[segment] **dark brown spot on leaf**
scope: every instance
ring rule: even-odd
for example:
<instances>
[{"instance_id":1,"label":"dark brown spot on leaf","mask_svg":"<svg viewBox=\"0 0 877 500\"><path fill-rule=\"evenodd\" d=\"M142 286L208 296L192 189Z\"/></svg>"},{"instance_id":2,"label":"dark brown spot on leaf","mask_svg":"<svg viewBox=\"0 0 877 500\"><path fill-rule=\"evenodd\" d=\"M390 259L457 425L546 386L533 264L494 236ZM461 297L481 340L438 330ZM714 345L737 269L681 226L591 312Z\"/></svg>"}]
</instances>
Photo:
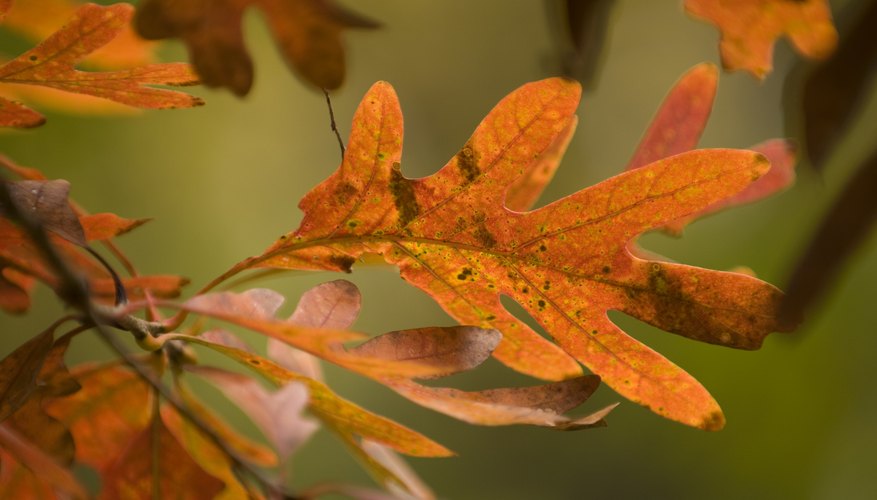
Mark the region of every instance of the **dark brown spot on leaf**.
<instances>
[{"instance_id":1,"label":"dark brown spot on leaf","mask_svg":"<svg viewBox=\"0 0 877 500\"><path fill-rule=\"evenodd\" d=\"M329 259L333 264L337 266L339 270L350 274L352 266L355 262L354 258L347 255L333 255Z\"/></svg>"},{"instance_id":2,"label":"dark brown spot on leaf","mask_svg":"<svg viewBox=\"0 0 877 500\"><path fill-rule=\"evenodd\" d=\"M457 166L466 183L470 183L476 179L481 172L478 166L478 163L480 156L471 146L467 145L457 154Z\"/></svg>"},{"instance_id":3,"label":"dark brown spot on leaf","mask_svg":"<svg viewBox=\"0 0 877 500\"><path fill-rule=\"evenodd\" d=\"M399 227L405 227L419 214L419 207L416 200L412 184L410 180L405 178L398 169L394 168L391 172L391 176L389 185L389 189L393 196L395 205L399 214Z\"/></svg>"}]
</instances>

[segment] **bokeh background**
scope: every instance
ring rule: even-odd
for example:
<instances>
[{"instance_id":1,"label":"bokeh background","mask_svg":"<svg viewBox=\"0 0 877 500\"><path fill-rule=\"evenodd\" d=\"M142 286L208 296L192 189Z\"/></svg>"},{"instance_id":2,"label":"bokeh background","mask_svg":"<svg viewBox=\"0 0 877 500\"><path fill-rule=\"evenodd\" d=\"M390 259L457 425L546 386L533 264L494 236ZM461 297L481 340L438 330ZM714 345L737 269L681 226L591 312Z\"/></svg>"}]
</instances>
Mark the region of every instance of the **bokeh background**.
<instances>
[{"instance_id":1,"label":"bokeh background","mask_svg":"<svg viewBox=\"0 0 877 500\"><path fill-rule=\"evenodd\" d=\"M698 377L723 406L729 424L722 432L706 433L668 421L626 401L610 416L608 428L570 433L525 427L485 428L471 426L416 406L375 383L329 367L328 381L341 395L427 434L460 454L450 459L409 460L440 497L456 499L607 498L790 498L863 499L877 496L877 337L873 317L877 287L877 236L874 232L847 264L840 280L795 334L770 336L761 351L743 352L698 343L658 331L621 315L613 316L626 330ZM339 165L339 153L322 94L297 79L282 62L257 11L246 16L246 39L255 59L256 79L252 93L242 101L225 92L193 89L208 101L204 108L120 116L81 116L48 112L48 124L32 131L0 133L0 150L15 160L72 183L72 196L91 210L156 220L118 241L143 273L178 273L192 278L189 294L240 259L259 252L299 223L298 199ZM400 97L407 124L402 170L409 178L430 175L448 160L497 101L520 84L559 73L557 4L531 0L441 1L361 0L342 3L384 24L378 31L350 31L346 38L349 58L347 82L331 99L345 141L358 99L377 79L392 82ZM616 1L596 77L584 91L577 134L541 205L609 177L622 170L660 101L678 77L697 62L718 62L717 30L684 14L678 0ZM656 234L641 239L644 246L684 263L717 269L748 265L762 278L781 286L844 179L874 144L877 102L873 88L855 127L821 174L803 164L793 189L762 202L709 217L690 226L680 240ZM724 74L702 147L742 147L789 134L782 104L786 77L800 60L784 40L775 47L775 71L762 83L745 74ZM364 292L363 310L355 329L374 334L401 328L454 324L425 294L404 284L393 267L357 267L349 277ZM331 435L322 431L296 456L291 473L297 487L330 480L370 484L369 478ZM4 354L49 324L61 311L51 292L39 291L33 311L23 317L0 316ZM534 383L492 361L474 373L456 380L466 387L494 387ZM287 314L303 290L339 274L285 274L259 283L288 296ZM82 342L70 352L70 364L107 355L98 343ZM581 411L592 411L620 398L605 386ZM182 60L185 50L171 42L162 49L167 60ZM226 411L249 432L254 432L235 408ZM838 17L848 2L831 2ZM204 397L216 396L203 386Z\"/></svg>"}]
</instances>

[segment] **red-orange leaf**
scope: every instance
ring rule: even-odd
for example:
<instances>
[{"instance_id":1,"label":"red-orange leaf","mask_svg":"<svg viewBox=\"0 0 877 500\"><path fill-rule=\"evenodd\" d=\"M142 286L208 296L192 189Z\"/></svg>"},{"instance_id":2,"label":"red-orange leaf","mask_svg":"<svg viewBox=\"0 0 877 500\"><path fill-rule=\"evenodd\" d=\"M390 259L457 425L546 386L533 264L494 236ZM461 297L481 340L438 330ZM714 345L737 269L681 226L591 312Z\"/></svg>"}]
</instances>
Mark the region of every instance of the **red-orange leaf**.
<instances>
[{"instance_id":1,"label":"red-orange leaf","mask_svg":"<svg viewBox=\"0 0 877 500\"><path fill-rule=\"evenodd\" d=\"M76 447L76 460L93 467L100 471L121 454L128 446L149 424L152 393L146 383L134 372L116 365L81 365L73 369L73 374L82 386L81 390L67 397L50 400L46 406L48 413L67 425L73 434Z\"/></svg>"},{"instance_id":2,"label":"red-orange leaf","mask_svg":"<svg viewBox=\"0 0 877 500\"><path fill-rule=\"evenodd\" d=\"M341 41L341 31L346 28L374 28L376 24L337 5L331 0L211 0L209 7L200 0L147 0L140 5L135 22L137 31L147 39L179 37L188 45L192 62L205 85L227 87L239 96L247 94L252 84L253 76L252 62L244 45L241 23L244 11L252 5L262 10L271 31L289 64L301 73L304 78L317 87L335 89L342 83L344 76L344 53Z\"/></svg>"},{"instance_id":3,"label":"red-orange leaf","mask_svg":"<svg viewBox=\"0 0 877 500\"><path fill-rule=\"evenodd\" d=\"M23 405L37 388L37 377L51 349L53 341L53 330L47 330L22 344L0 362L0 423L11 415Z\"/></svg>"},{"instance_id":4,"label":"red-orange leaf","mask_svg":"<svg viewBox=\"0 0 877 500\"><path fill-rule=\"evenodd\" d=\"M667 157L694 149L706 125L715 97L718 80L718 73L713 65L704 63L694 67L679 79L664 100L649 126L632 158L626 168L632 170ZM789 140L774 139L749 148L764 155L771 162L771 168L767 173L736 195L717 202L697 212L667 223L663 229L670 234L679 235L687 224L698 218L732 206L753 202L787 188L794 182L795 148ZM635 248L638 253L647 254L640 249Z\"/></svg>"},{"instance_id":5,"label":"red-orange leaf","mask_svg":"<svg viewBox=\"0 0 877 500\"><path fill-rule=\"evenodd\" d=\"M679 79L664 100L640 142L626 169L630 170L644 166L660 159L694 149L706 125L712 108L718 81L718 72L714 64L702 63L689 70Z\"/></svg>"},{"instance_id":6,"label":"red-orange leaf","mask_svg":"<svg viewBox=\"0 0 877 500\"><path fill-rule=\"evenodd\" d=\"M4 425L0 425L0 495L4 498L54 498L61 492L76 500L88 498L87 493L70 471L11 429Z\"/></svg>"},{"instance_id":7,"label":"red-orange leaf","mask_svg":"<svg viewBox=\"0 0 877 500\"><path fill-rule=\"evenodd\" d=\"M117 4L105 7L92 4L84 4L67 24L39 45L0 67L0 83L38 85L73 93L89 95L144 109L184 108L204 104L199 98L179 92L150 87L146 85L191 85L198 82L188 65L179 63L153 64L129 69L105 72L82 72L73 67L89 54L112 40L129 23L134 11L130 4ZM43 118L37 113L25 116L18 105L0 97L0 126L37 126Z\"/></svg>"},{"instance_id":8,"label":"red-orange leaf","mask_svg":"<svg viewBox=\"0 0 877 500\"><path fill-rule=\"evenodd\" d=\"M837 32L832 22L828 0L739 0L731 1L699 0L685 0L685 9L691 14L717 26L722 33L720 47L723 65L728 70L744 69L759 78L764 78L772 69L773 46L777 38L784 35L788 37L797 51L808 58L821 59L828 57L833 51L837 43Z\"/></svg>"},{"instance_id":9,"label":"red-orange leaf","mask_svg":"<svg viewBox=\"0 0 877 500\"><path fill-rule=\"evenodd\" d=\"M30 39L37 41L45 39L74 15L77 9L85 2L81 0L41 0L37 2L19 0L14 2L14 7L3 21L3 28L17 32ZM104 68L122 68L148 64L154 61L154 51L157 44L137 37L130 24L126 24L117 37L107 44L88 55L83 62Z\"/></svg>"},{"instance_id":10,"label":"red-orange leaf","mask_svg":"<svg viewBox=\"0 0 877 500\"><path fill-rule=\"evenodd\" d=\"M776 323L775 314L782 293L769 284L747 276L640 259L627 252L628 243L638 235L735 195L769 169L765 156L743 150L701 150L684 153L620 175L534 211L519 214L502 206L509 186L550 148L572 121L581 90L574 81L551 79L523 86L508 96L488 115L459 153L438 173L422 179L407 179L400 173L402 117L393 87L383 82L374 85L357 110L347 151L340 168L299 203L305 214L300 229L281 238L263 254L239 263L236 270L265 267L348 271L358 256L371 252L400 267L402 277L428 293L459 322L502 331L504 339L494 354L513 369L556 381L580 374L579 361L587 366L618 392L662 415L692 425L710 429L720 428L725 420L716 402L691 375L620 330L606 315L609 310L619 310L666 330L698 340L746 349L757 348L768 333L790 327ZM502 294L521 304L558 343L552 344L509 313L499 301Z\"/></svg>"},{"instance_id":11,"label":"red-orange leaf","mask_svg":"<svg viewBox=\"0 0 877 500\"><path fill-rule=\"evenodd\" d=\"M100 213L82 216L79 220L85 233L85 237L88 241L103 240L107 240L124 234L151 220L149 219L126 219L111 213Z\"/></svg>"},{"instance_id":12,"label":"red-orange leaf","mask_svg":"<svg viewBox=\"0 0 877 500\"><path fill-rule=\"evenodd\" d=\"M125 451L109 463L102 475L102 488L100 498L105 499L172 498L182 500L196 500L215 497L225 486L223 482L205 472L203 468L195 462L164 424L161 418L156 418L151 425L125 444ZM155 491L156 485L159 491Z\"/></svg>"}]
</instances>

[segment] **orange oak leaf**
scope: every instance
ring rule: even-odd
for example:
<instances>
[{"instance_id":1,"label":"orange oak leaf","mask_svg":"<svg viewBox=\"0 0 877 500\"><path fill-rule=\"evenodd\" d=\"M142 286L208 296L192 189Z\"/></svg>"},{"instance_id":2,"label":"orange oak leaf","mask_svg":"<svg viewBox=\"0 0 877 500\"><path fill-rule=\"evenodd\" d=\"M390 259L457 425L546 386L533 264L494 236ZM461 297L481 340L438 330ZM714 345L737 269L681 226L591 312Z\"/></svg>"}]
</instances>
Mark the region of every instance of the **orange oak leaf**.
<instances>
[{"instance_id":1,"label":"orange oak leaf","mask_svg":"<svg viewBox=\"0 0 877 500\"><path fill-rule=\"evenodd\" d=\"M84 230L86 240L90 241L103 240L107 240L124 234L136 228L149 221L151 219L126 219L111 213L99 213L97 214L85 215L79 218L79 222Z\"/></svg>"},{"instance_id":2,"label":"orange oak leaf","mask_svg":"<svg viewBox=\"0 0 877 500\"><path fill-rule=\"evenodd\" d=\"M244 44L241 22L245 10L251 6L259 8L263 13L271 31L287 62L300 73L305 80L321 88L334 89L342 85L345 69L341 33L344 28L376 28L375 23L338 5L331 0L212 0L206 3L201 0L146 0L138 8L135 24L138 33L148 39L179 37L188 45L191 60L203 83L208 86L226 87L240 97L249 92L253 79L253 64Z\"/></svg>"},{"instance_id":3,"label":"orange oak leaf","mask_svg":"<svg viewBox=\"0 0 877 500\"><path fill-rule=\"evenodd\" d=\"M129 69L101 72L85 72L75 69L75 65L90 53L109 42L129 23L134 11L130 4L117 4L105 7L92 4L86 4L79 8L69 22L37 46L0 67L0 83L37 85L67 92L92 96L143 109L187 108L204 104L201 99L184 93L151 87L147 85L193 85L198 81L187 65L180 63L152 64ZM28 127L37 126L44 122L42 115L9 100L0 98L0 126Z\"/></svg>"},{"instance_id":4,"label":"orange oak leaf","mask_svg":"<svg viewBox=\"0 0 877 500\"><path fill-rule=\"evenodd\" d=\"M62 498L87 499L88 495L85 489L70 471L36 446L4 424L0 424L0 495L4 498Z\"/></svg>"},{"instance_id":5,"label":"orange oak leaf","mask_svg":"<svg viewBox=\"0 0 877 500\"><path fill-rule=\"evenodd\" d=\"M220 500L232 500L242 498L262 498L262 496L248 490L247 485L242 483L227 455L196 426L168 405L161 407L161 417L168 430L198 465L207 473L225 483L225 488L213 499ZM265 466L276 466L276 458L270 450L254 443L245 441L243 437L218 419L214 413L201 405L189 394L180 393L190 410L198 414L216 433L239 453L258 464ZM266 458L273 459L271 463L264 462Z\"/></svg>"},{"instance_id":6,"label":"orange oak leaf","mask_svg":"<svg viewBox=\"0 0 877 500\"><path fill-rule=\"evenodd\" d=\"M82 253L79 247L89 250L88 242L98 240L104 241L126 233L144 223L148 219L130 220L111 214L89 215L68 199L69 183L63 180L44 180L38 171L18 166L7 159L2 159L1 166L27 179L1 184L18 208L31 215L49 233L56 248L79 273L89 280L91 293L99 301L113 301L116 297L116 284L106 268L92 257ZM41 250L34 245L30 238L21 228L6 217L4 207L0 205L0 287L0 307L11 312L22 312L29 307L33 280L37 279L57 290L60 285L50 266L46 266ZM135 276L121 279L129 297L144 297L147 291L157 298L175 298L188 280L179 276L160 275L156 276Z\"/></svg>"},{"instance_id":7,"label":"orange oak leaf","mask_svg":"<svg viewBox=\"0 0 877 500\"><path fill-rule=\"evenodd\" d=\"M745 70L761 80L772 70L772 57L774 41L781 36L787 36L800 54L812 59L824 59L832 53L837 44L838 34L832 22L828 0L737 0L731 1L685 0L685 8L687 12L717 26L721 32L720 48L723 66L727 70Z\"/></svg>"},{"instance_id":8,"label":"orange oak leaf","mask_svg":"<svg viewBox=\"0 0 877 500\"><path fill-rule=\"evenodd\" d=\"M126 444L123 453L113 459L102 472L102 489L100 498L107 499L142 498L175 498L180 500L213 498L225 488L225 484L215 477L209 474L189 455L176 438L168 429L161 417L157 416L151 424Z\"/></svg>"},{"instance_id":9,"label":"orange oak leaf","mask_svg":"<svg viewBox=\"0 0 877 500\"><path fill-rule=\"evenodd\" d=\"M701 63L685 73L676 83L664 100L640 142L626 169L632 170L667 157L695 148L705 127L711 111L718 83L718 70L710 63ZM761 153L770 161L771 167L767 173L737 194L715 203L697 212L667 223L662 229L671 234L680 235L686 225L696 219L726 208L759 200L789 187L795 181L795 146L790 140L772 139L749 148L754 151Z\"/></svg>"},{"instance_id":10,"label":"orange oak leaf","mask_svg":"<svg viewBox=\"0 0 877 500\"><path fill-rule=\"evenodd\" d=\"M607 311L618 310L671 332L706 342L746 349L757 349L769 332L790 329L774 318L782 293L771 285L747 276L637 258L627 251L628 242L640 234L737 194L770 168L764 156L751 151L716 149L691 151L630 171L531 212L516 213L503 206L507 188L551 147L571 123L581 93L578 83L556 78L525 85L502 100L484 120L460 152L436 174L422 179L406 179L401 173L402 114L392 86L380 81L367 93L355 115L350 141L341 168L300 201L305 216L299 229L284 236L262 254L239 263L231 273L256 267L348 271L361 254L374 253L400 268L402 277L429 294L460 323L499 330L505 337L493 355L516 370L546 379L560 380L581 374L580 361L619 393L673 420L708 429L720 428L725 420L716 402L696 380L679 367L626 334L607 318ZM520 303L556 341L552 344L509 313L499 301L502 294Z\"/></svg>"},{"instance_id":11,"label":"orange oak leaf","mask_svg":"<svg viewBox=\"0 0 877 500\"><path fill-rule=\"evenodd\" d=\"M94 365L78 365L70 371L82 388L71 395L50 400L45 406L48 413L67 426L74 436L76 461L91 466L100 473L117 457L121 455L133 440L149 426L153 395L146 382L133 372L116 364Z\"/></svg>"},{"instance_id":12,"label":"orange oak leaf","mask_svg":"<svg viewBox=\"0 0 877 500\"><path fill-rule=\"evenodd\" d=\"M84 2L80 0L42 0L35 2L25 0L9 1L14 6L3 21L2 28L16 32L29 39L39 41L48 37L74 15L76 11ZM148 64L154 62L154 52L157 44L142 39L135 34L131 25L127 23L117 36L111 41L88 55L82 62L87 64L110 69L130 67Z\"/></svg>"}]
</instances>

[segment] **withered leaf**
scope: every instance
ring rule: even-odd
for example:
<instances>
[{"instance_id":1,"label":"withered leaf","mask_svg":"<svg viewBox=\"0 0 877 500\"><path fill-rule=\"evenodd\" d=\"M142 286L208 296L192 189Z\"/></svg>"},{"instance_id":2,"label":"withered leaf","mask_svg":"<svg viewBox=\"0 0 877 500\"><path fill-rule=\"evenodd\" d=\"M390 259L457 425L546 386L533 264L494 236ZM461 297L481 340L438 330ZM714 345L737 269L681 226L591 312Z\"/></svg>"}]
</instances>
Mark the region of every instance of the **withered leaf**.
<instances>
[{"instance_id":1,"label":"withered leaf","mask_svg":"<svg viewBox=\"0 0 877 500\"><path fill-rule=\"evenodd\" d=\"M322 383L288 370L268 360L253 354L230 347L210 343L196 337L189 337L192 341L208 347L252 369L277 386L281 386L291 382L301 382L307 386L310 396L310 410L327 426L342 433L359 436L377 441L405 454L415 456L449 456L453 452L418 433L385 418L374 414L338 396ZM213 374L214 379L219 376L235 378L243 375L214 368L198 367L197 371L208 369L220 375ZM189 371L192 366L185 366Z\"/></svg>"},{"instance_id":2,"label":"withered leaf","mask_svg":"<svg viewBox=\"0 0 877 500\"><path fill-rule=\"evenodd\" d=\"M139 6L135 22L136 30L146 39L181 38L188 47L191 60L202 82L209 86L226 87L239 96L246 95L253 84L253 63L244 45L241 21L245 10L251 6L259 8L263 13L271 31L287 62L300 73L304 79L320 88L335 89L342 84L345 69L341 33L346 28L377 28L375 23L343 8L330 0L211 0L146 0Z\"/></svg>"},{"instance_id":3,"label":"withered leaf","mask_svg":"<svg viewBox=\"0 0 877 500\"><path fill-rule=\"evenodd\" d=\"M37 377L52 347L53 341L53 331L51 329L45 331L24 343L0 361L0 422L5 420L25 404L33 393L37 390Z\"/></svg>"},{"instance_id":4,"label":"withered leaf","mask_svg":"<svg viewBox=\"0 0 877 500\"><path fill-rule=\"evenodd\" d=\"M309 401L308 391L305 385L297 382L291 382L271 391L266 390L260 383L251 378L193 366L190 371L210 380L233 402L246 413L268 439L278 452L281 461L287 460L318 428L316 423L303 417L302 413Z\"/></svg>"},{"instance_id":5,"label":"withered leaf","mask_svg":"<svg viewBox=\"0 0 877 500\"><path fill-rule=\"evenodd\" d=\"M877 219L877 197L875 191L877 184L877 151L873 151L869 158L862 163L847 182L844 188L838 196L808 244L806 250L793 269L788 284L788 294L784 299L780 310L783 318L788 321L799 320L817 300L823 296L834 281L849 258L873 228Z\"/></svg>"},{"instance_id":6,"label":"withered leaf","mask_svg":"<svg viewBox=\"0 0 877 500\"><path fill-rule=\"evenodd\" d=\"M407 361L411 360L437 368L428 378L442 377L471 369L479 365L487 359L502 339L502 335L497 331L468 326L456 327L429 327L391 332L379 335L347 351L353 354L394 361Z\"/></svg>"},{"instance_id":7,"label":"withered leaf","mask_svg":"<svg viewBox=\"0 0 877 500\"><path fill-rule=\"evenodd\" d=\"M796 123L799 107L803 108L804 135L806 150L811 163L818 169L823 168L835 146L842 137L860 109L873 80L877 63L877 41L872 30L877 23L877 3L871 1L859 6L850 4L849 8L860 10L851 15L852 22L850 28L841 32L840 44L830 58L806 74L803 84L803 94L800 101L788 90L798 90L791 86L787 86L786 102L788 123Z\"/></svg>"},{"instance_id":8,"label":"withered leaf","mask_svg":"<svg viewBox=\"0 0 877 500\"><path fill-rule=\"evenodd\" d=\"M56 234L70 242L83 247L87 244L84 231L77 215L72 209L68 200L70 185L67 180L25 180L5 183L11 199L20 211L34 218L43 228ZM8 210L0 204L0 215L8 217Z\"/></svg>"}]
</instances>

